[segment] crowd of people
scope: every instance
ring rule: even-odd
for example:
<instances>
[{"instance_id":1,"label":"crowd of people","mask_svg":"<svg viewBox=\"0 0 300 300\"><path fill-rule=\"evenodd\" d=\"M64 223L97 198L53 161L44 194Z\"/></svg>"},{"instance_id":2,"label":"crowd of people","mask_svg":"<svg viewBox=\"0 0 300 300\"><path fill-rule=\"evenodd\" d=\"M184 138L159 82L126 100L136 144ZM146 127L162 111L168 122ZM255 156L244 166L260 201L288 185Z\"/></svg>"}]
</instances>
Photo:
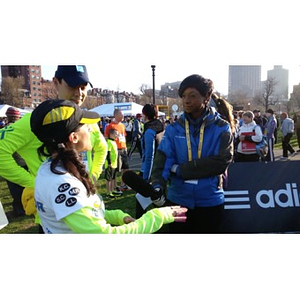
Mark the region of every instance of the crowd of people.
<instances>
[{"instance_id":1,"label":"crowd of people","mask_svg":"<svg viewBox=\"0 0 300 300\"><path fill-rule=\"evenodd\" d=\"M297 151L292 147L290 143L292 137L296 131L296 133L299 149L300 149L300 130L297 130L298 126L300 129L300 121L297 122L297 116L295 116L296 125L293 119L289 118L287 112L282 112L278 118L273 109L267 109L265 113L262 115L259 109L255 109L252 111L245 111L233 112L234 114L236 127L235 134L235 156L234 161L239 162L245 162L258 161L271 162L275 161L274 146L278 140L278 132L281 131L282 135L282 155L279 159L284 161L288 159L290 153L290 158L296 155L300 150ZM261 144L264 139L266 142L266 153L262 153L258 151L257 144Z\"/></svg>"},{"instance_id":2,"label":"crowd of people","mask_svg":"<svg viewBox=\"0 0 300 300\"><path fill-rule=\"evenodd\" d=\"M223 188L226 184L228 166L233 162L274 162L274 144L276 143L278 129L282 131L283 160L298 153L290 144L294 131L294 122L286 113L282 113L278 122L273 110L268 108L262 116L257 108L253 111L235 112L229 102L215 94L213 81L196 74L188 76L181 82L178 93L183 105L183 113L174 119L164 120L158 118L157 105L147 104L143 106L142 112L133 117L125 117L120 109L116 109L112 118L101 118L98 114L80 108L81 104L85 101L90 80L85 66L58 66L53 81L60 100L48 100L42 103L31 113L18 120L18 114L12 107L8 113L9 123L1 130L0 149L0 176L6 179L13 198L13 208L16 215L34 215L39 227L40 233L152 233L166 228L168 233L216 233L220 232L224 209L224 192ZM106 183L107 197L111 199L119 196L131 189L122 179L118 185L118 177L130 169L129 163L136 148L141 160L140 177L152 186L155 193L151 198L151 205L144 208L136 201L136 216L131 216L119 210L107 211L98 189L98 182L103 171ZM265 140L267 152L258 151L258 147ZM300 141L300 126L295 128Z\"/></svg>"}]
</instances>

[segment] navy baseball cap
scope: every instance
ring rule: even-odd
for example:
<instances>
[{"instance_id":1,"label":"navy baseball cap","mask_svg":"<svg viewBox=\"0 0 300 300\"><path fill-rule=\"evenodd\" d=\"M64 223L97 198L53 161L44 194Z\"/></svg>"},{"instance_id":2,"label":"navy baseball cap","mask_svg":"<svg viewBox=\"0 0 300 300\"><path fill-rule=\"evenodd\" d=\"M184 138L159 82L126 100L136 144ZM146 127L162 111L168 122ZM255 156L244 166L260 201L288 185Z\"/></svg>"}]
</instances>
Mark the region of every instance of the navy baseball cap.
<instances>
[{"instance_id":1,"label":"navy baseball cap","mask_svg":"<svg viewBox=\"0 0 300 300\"><path fill-rule=\"evenodd\" d=\"M80 85L89 83L93 89L93 86L89 80L87 70L85 65L59 65L56 72L55 73L55 77L64 79L68 85L72 87L76 87Z\"/></svg>"}]
</instances>

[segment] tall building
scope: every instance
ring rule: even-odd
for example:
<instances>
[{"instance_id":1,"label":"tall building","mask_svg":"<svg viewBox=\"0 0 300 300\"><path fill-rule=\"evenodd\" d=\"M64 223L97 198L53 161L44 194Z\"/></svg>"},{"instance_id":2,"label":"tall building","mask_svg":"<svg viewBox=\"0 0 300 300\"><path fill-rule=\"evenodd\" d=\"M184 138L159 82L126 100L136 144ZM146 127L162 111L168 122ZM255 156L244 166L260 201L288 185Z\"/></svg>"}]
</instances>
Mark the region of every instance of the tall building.
<instances>
[{"instance_id":1,"label":"tall building","mask_svg":"<svg viewBox=\"0 0 300 300\"><path fill-rule=\"evenodd\" d=\"M274 96L279 98L280 99L288 99L288 87L289 75L289 71L286 69L282 69L284 68L280 65L274 65L274 66L273 70L268 70L267 74L267 78L270 79L270 78L274 78L277 83L276 84L274 88Z\"/></svg>"},{"instance_id":2,"label":"tall building","mask_svg":"<svg viewBox=\"0 0 300 300\"><path fill-rule=\"evenodd\" d=\"M24 65L15 66L11 65L1 66L2 78L8 77L12 77L16 78L16 77L20 76L24 77L25 82L23 86L24 92L26 94L31 98L31 107L33 108L42 102L42 83L41 70L41 66L35 65L28 66Z\"/></svg>"},{"instance_id":3,"label":"tall building","mask_svg":"<svg viewBox=\"0 0 300 300\"><path fill-rule=\"evenodd\" d=\"M249 99L255 97L257 93L261 92L261 66L257 65L230 65L229 68L228 96L228 98L233 98L236 94L245 95Z\"/></svg>"},{"instance_id":4,"label":"tall building","mask_svg":"<svg viewBox=\"0 0 300 300\"><path fill-rule=\"evenodd\" d=\"M160 94L165 97L177 98L178 96L178 90L180 86L181 82L182 81L176 81L178 82L174 82L170 83L168 82L163 85L161 85L161 90Z\"/></svg>"}]
</instances>

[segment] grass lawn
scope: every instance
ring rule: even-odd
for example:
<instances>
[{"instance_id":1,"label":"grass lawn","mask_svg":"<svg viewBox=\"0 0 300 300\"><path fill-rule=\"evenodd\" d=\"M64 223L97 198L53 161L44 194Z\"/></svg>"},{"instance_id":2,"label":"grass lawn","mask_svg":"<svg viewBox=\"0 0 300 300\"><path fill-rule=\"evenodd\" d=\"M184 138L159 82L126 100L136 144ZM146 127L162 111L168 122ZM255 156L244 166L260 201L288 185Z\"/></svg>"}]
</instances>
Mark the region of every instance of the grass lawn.
<instances>
[{"instance_id":1,"label":"grass lawn","mask_svg":"<svg viewBox=\"0 0 300 300\"><path fill-rule=\"evenodd\" d=\"M10 223L0 231L0 234L25 233L38 233L38 226L34 222L34 216L14 217L12 214L12 198L9 191L7 187L6 181L0 178L0 200L5 211L7 217ZM128 213L133 217L135 217L135 191L127 191L123 193L123 195L114 199L106 199L106 193L105 180L101 177L99 181L100 189L100 193L104 200L105 206L107 210L120 209ZM120 177L117 181L120 182Z\"/></svg>"}]
</instances>

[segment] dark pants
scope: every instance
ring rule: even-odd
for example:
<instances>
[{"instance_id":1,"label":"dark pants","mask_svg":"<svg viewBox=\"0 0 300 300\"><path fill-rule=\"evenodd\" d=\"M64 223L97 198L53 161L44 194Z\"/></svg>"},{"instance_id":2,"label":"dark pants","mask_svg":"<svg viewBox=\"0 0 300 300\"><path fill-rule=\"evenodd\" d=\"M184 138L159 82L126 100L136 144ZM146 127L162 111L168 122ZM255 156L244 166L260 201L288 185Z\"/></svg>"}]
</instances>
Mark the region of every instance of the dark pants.
<instances>
[{"instance_id":1,"label":"dark pants","mask_svg":"<svg viewBox=\"0 0 300 300\"><path fill-rule=\"evenodd\" d=\"M235 162L254 162L259 161L259 155L255 153L256 154L245 154L237 152L236 153L235 158Z\"/></svg>"},{"instance_id":2,"label":"dark pants","mask_svg":"<svg viewBox=\"0 0 300 300\"><path fill-rule=\"evenodd\" d=\"M132 155L136 148L138 148L139 153L141 158L142 158L142 152L141 139L137 137L134 137L132 141L132 143L130 149L128 153L128 157L132 157L130 156Z\"/></svg>"},{"instance_id":3,"label":"dark pants","mask_svg":"<svg viewBox=\"0 0 300 300\"><path fill-rule=\"evenodd\" d=\"M289 143L293 135L293 133L288 133L287 135L283 137L282 141L283 157L288 157L288 152L292 153L291 154L295 152L295 151L290 144L291 143Z\"/></svg>"},{"instance_id":4,"label":"dark pants","mask_svg":"<svg viewBox=\"0 0 300 300\"><path fill-rule=\"evenodd\" d=\"M21 200L22 194L24 189L25 188L21 186L9 181L6 181L11 195L13 199L12 205L13 207L13 212L16 216L20 216L25 214Z\"/></svg>"},{"instance_id":5,"label":"dark pants","mask_svg":"<svg viewBox=\"0 0 300 300\"><path fill-rule=\"evenodd\" d=\"M268 152L265 158L265 161L275 161L274 150L274 148L275 138L269 138L267 139L268 147Z\"/></svg>"}]
</instances>

